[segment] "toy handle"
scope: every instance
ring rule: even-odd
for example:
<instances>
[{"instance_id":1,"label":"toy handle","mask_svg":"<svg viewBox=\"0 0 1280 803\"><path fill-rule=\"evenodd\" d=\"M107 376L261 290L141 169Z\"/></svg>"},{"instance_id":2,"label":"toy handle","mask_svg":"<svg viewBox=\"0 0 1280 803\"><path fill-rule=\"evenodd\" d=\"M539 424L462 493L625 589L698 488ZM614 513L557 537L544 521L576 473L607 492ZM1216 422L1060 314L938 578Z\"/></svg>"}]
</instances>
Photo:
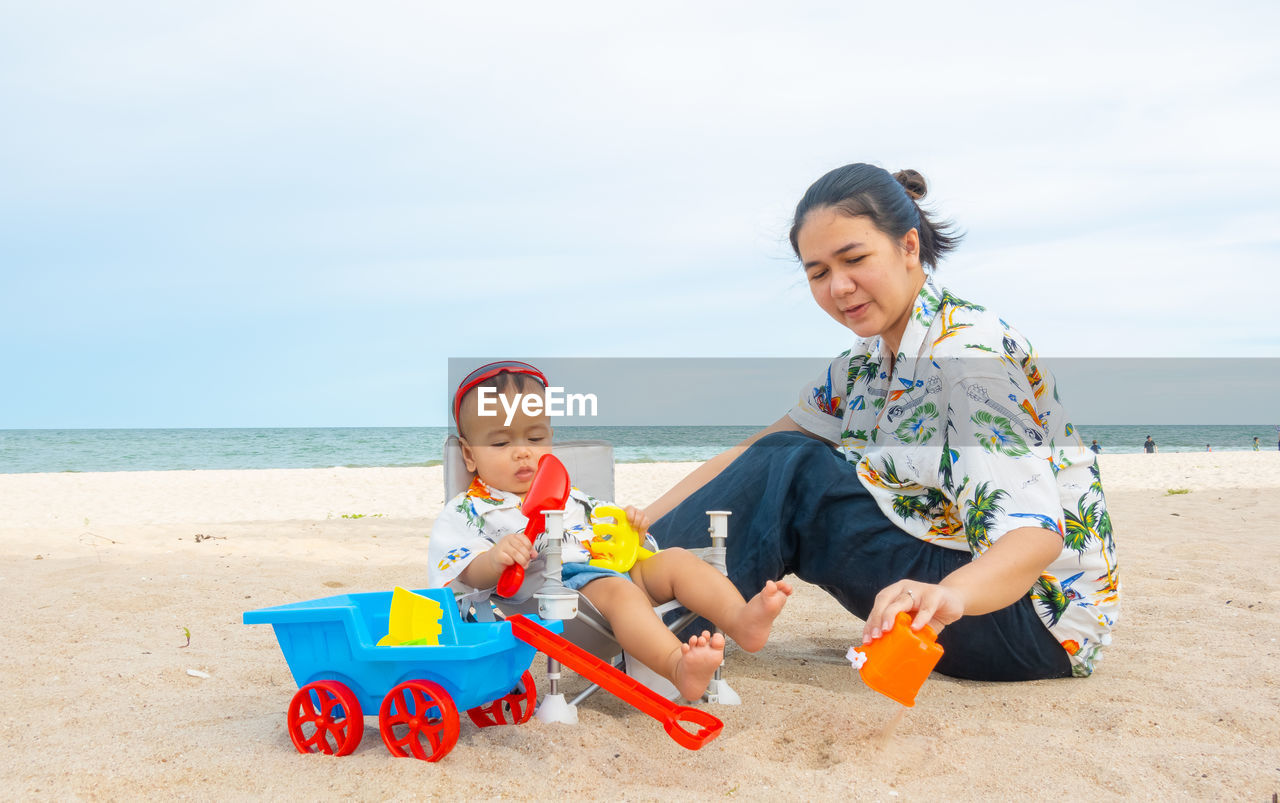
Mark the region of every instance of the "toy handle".
<instances>
[{"instance_id":1,"label":"toy handle","mask_svg":"<svg viewBox=\"0 0 1280 803\"><path fill-rule=\"evenodd\" d=\"M669 718L664 719L663 726L667 734L676 742L687 749L696 750L718 735L724 724L712 715L702 710L690 707L678 706ZM692 730L682 726L686 723L693 725Z\"/></svg>"}]
</instances>

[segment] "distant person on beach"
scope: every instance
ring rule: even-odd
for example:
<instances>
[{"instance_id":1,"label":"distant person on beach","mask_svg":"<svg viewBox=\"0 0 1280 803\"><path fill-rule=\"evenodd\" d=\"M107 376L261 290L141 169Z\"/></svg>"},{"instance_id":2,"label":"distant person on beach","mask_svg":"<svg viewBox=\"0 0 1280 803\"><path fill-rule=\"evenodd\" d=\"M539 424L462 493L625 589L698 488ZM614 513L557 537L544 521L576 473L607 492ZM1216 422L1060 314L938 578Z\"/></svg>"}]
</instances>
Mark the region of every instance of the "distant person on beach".
<instances>
[{"instance_id":1,"label":"distant person on beach","mask_svg":"<svg viewBox=\"0 0 1280 803\"><path fill-rule=\"evenodd\" d=\"M1211 452L1212 450L1211 446L1210 444L1206 444L1206 452Z\"/></svg>"},{"instance_id":2,"label":"distant person on beach","mask_svg":"<svg viewBox=\"0 0 1280 803\"><path fill-rule=\"evenodd\" d=\"M933 626L945 651L936 669L953 677L1009 681L1091 674L1119 613L1119 584L1113 533L1094 454L1084 444L1059 400L1055 379L1009 320L934 283L938 260L957 245L960 237L918 205L928 192L924 177L911 169L892 174L874 165L853 164L831 171L811 186L797 205L789 237L817 307L857 336L818 378L800 388L798 403L777 422L699 467L646 510L664 544L707 546L705 510L732 511L727 563L731 579L743 590L792 574L820 586L861 620L863 642L879 638L900 611L913 614L912 627ZM1045 320L1038 304L1023 310L1026 317ZM835 621L827 625L833 636L843 631Z\"/></svg>"},{"instance_id":3,"label":"distant person on beach","mask_svg":"<svg viewBox=\"0 0 1280 803\"><path fill-rule=\"evenodd\" d=\"M1255 452L1260 451L1260 444L1259 437L1254 437L1253 442L1253 449Z\"/></svg>"},{"instance_id":4,"label":"distant person on beach","mask_svg":"<svg viewBox=\"0 0 1280 803\"><path fill-rule=\"evenodd\" d=\"M1143 445L1145 452L1149 454L1157 453L1157 445L1150 435L1148 435Z\"/></svg>"},{"instance_id":5,"label":"distant person on beach","mask_svg":"<svg viewBox=\"0 0 1280 803\"><path fill-rule=\"evenodd\" d=\"M1091 451L1097 454L1102 453L1102 448L1096 439L1094 439L1089 447Z\"/></svg>"},{"instance_id":6,"label":"distant person on beach","mask_svg":"<svg viewBox=\"0 0 1280 803\"><path fill-rule=\"evenodd\" d=\"M540 405L534 415L520 401L524 393L543 397L547 383L541 372L526 363L507 361L483 366L465 379L456 391L453 411L466 468L477 475L469 488L448 502L435 522L429 542L429 585L451 588L462 606L485 602L494 592L504 570L515 563L529 568L536 552L524 533L528 520L520 510L540 457L552 452L552 432L545 409ZM793 591L789 583L768 580L748 603L718 569L682 548L666 548L639 562L626 574L588 564L591 556L582 543L590 539L593 510L604 503L574 488L566 508L562 576L563 585L581 592L607 618L622 649L671 681L687 700L700 698L723 659L724 636L703 631L682 644L654 612L654 606L673 599L716 624L742 648L753 653L765 646L774 620ZM493 389L497 408L507 399L517 410L508 423L505 415L482 415L479 403L480 388ZM525 599L542 585L542 569L529 570L516 598ZM640 532L647 530L648 520L642 511L628 506L626 518Z\"/></svg>"}]
</instances>

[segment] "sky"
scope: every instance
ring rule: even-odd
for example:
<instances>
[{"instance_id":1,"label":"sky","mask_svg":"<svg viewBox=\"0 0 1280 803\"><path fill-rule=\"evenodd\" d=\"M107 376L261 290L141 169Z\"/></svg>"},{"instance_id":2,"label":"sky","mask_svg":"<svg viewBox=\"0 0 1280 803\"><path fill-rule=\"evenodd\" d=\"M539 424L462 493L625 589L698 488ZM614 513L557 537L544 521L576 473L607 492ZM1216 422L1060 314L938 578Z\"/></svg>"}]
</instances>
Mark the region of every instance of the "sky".
<instances>
[{"instance_id":1,"label":"sky","mask_svg":"<svg viewBox=\"0 0 1280 803\"><path fill-rule=\"evenodd\" d=\"M449 360L493 358L728 358L824 360L847 348L853 336L817 309L785 240L796 200L825 171L856 160L921 171L930 183L926 205L967 233L963 245L941 265L938 282L1001 313L1049 358L1240 358L1256 401L1259 371L1279 381L1280 333L1268 308L1280 295L1280 67L1274 57L1280 14L1276 3L1082 3L1047 9L1023 3L528 3L316 2L8 4L0 25L0 428L322 426L431 426L447 424ZM788 404L798 390L789 377L776 390Z\"/></svg>"}]
</instances>

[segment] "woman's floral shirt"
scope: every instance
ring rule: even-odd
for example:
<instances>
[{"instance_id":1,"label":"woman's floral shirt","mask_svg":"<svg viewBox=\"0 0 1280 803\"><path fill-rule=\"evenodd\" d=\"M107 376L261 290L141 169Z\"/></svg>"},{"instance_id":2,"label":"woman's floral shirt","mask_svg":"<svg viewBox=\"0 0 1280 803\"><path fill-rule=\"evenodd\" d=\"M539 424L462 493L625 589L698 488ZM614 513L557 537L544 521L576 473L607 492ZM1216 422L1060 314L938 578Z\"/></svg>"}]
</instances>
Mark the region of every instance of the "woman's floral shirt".
<instances>
[{"instance_id":1,"label":"woman's floral shirt","mask_svg":"<svg viewBox=\"0 0 1280 803\"><path fill-rule=\"evenodd\" d=\"M1053 376L1040 365L1030 342L996 315L935 286L930 278L919 293L897 355L885 354L882 337L864 339L831 363L824 376L803 389L801 399L789 415L805 429L838 445L886 516L909 534L946 548L969 550L976 557L1008 530L1031 526L1054 530L1063 537L1063 551L1028 592L1042 620L1070 655L1075 675L1090 675L1119 613L1119 580L1111 521L1106 507L1096 455L1078 437L1061 404Z\"/></svg>"}]
</instances>

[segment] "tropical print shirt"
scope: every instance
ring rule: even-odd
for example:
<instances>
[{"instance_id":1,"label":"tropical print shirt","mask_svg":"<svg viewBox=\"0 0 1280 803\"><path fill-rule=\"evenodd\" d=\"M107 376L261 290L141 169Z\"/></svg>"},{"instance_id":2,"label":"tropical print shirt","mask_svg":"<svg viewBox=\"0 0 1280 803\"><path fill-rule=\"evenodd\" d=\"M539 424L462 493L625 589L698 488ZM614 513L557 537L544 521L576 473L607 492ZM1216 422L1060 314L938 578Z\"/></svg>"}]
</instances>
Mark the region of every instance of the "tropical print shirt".
<instances>
[{"instance_id":1,"label":"tropical print shirt","mask_svg":"<svg viewBox=\"0 0 1280 803\"><path fill-rule=\"evenodd\" d=\"M936 287L930 276L919 293L896 355L886 354L882 337L866 338L831 362L824 375L805 387L790 417L804 429L837 444L885 515L907 533L931 543L980 555L1005 532L1030 525L1053 530L1063 537L1063 551L1028 592L1041 619L1071 657L1074 675L1090 675L1119 613L1119 577L1111 522L1104 496L1096 457L1077 435L1061 403L1053 376L1042 366L1028 340L995 314Z\"/></svg>"},{"instance_id":2,"label":"tropical print shirt","mask_svg":"<svg viewBox=\"0 0 1280 803\"><path fill-rule=\"evenodd\" d=\"M430 563L428 581L430 587L450 587L460 604L482 601L492 595L494 588L476 589L464 584L459 576L469 563L510 533L525 531L529 519L519 510L524 499L515 493L492 489L477 476L468 488L449 501L434 522L428 545ZM571 491L564 518L565 529L561 551L563 563L588 561L591 555L582 545L592 537L590 512L602 503L575 487ZM545 560L536 556L526 569L524 583L513 599L526 600L542 585Z\"/></svg>"}]
</instances>

